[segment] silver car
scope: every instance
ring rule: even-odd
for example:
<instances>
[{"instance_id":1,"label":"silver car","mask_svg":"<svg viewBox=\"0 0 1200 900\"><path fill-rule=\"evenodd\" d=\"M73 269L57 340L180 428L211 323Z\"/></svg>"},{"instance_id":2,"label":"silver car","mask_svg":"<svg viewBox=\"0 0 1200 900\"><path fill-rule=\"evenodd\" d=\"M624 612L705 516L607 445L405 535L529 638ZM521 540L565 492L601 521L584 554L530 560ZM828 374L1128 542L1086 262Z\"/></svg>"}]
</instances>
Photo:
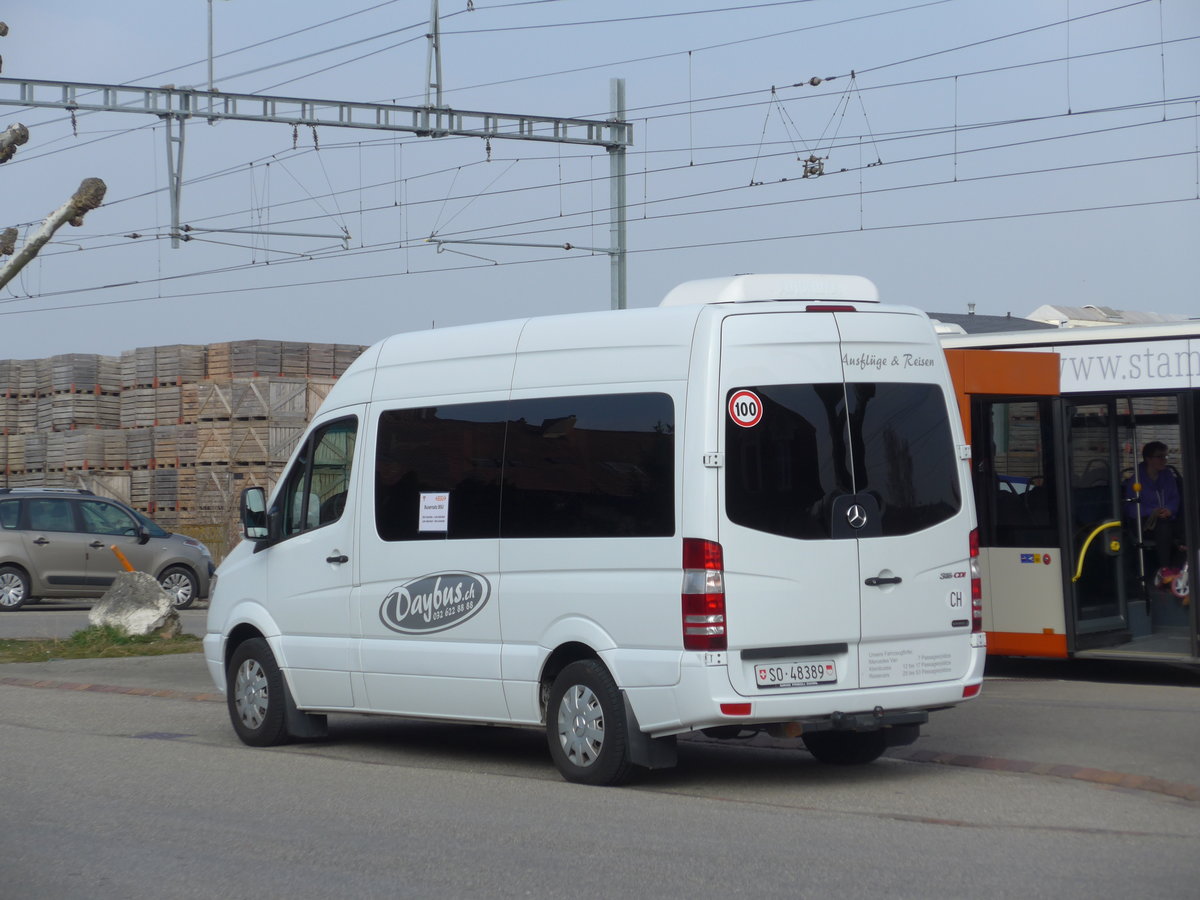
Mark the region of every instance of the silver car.
<instances>
[{"instance_id":1,"label":"silver car","mask_svg":"<svg viewBox=\"0 0 1200 900\"><path fill-rule=\"evenodd\" d=\"M118 501L93 495L90 491L25 488L0 488L0 611L17 610L31 599L98 598L124 569L123 556L133 569L151 574L172 597L176 608L183 609L208 596L214 569L211 553L201 541L182 535L168 532L140 513Z\"/></svg>"}]
</instances>

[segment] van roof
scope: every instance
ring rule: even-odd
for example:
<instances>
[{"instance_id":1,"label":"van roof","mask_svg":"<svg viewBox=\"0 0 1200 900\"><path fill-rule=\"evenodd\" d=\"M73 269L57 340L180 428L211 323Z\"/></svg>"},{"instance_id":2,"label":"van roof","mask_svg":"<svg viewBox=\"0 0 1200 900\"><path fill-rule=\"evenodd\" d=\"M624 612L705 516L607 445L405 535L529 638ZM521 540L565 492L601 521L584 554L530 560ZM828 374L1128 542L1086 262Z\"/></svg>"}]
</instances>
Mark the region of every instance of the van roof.
<instances>
[{"instance_id":1,"label":"van roof","mask_svg":"<svg viewBox=\"0 0 1200 900\"><path fill-rule=\"evenodd\" d=\"M879 302L878 290L873 282L863 276L819 274L748 274L742 275L696 280L683 283L671 290L660 303L662 307L744 302L793 300L828 301Z\"/></svg>"}]
</instances>

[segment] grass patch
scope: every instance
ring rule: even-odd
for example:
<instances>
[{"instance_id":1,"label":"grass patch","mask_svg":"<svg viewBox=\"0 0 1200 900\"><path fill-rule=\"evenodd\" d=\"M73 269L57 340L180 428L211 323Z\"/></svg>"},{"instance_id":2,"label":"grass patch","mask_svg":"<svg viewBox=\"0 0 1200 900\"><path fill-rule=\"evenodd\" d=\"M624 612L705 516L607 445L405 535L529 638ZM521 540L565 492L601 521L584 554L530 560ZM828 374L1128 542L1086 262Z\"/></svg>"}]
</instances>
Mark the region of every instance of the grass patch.
<instances>
[{"instance_id":1,"label":"grass patch","mask_svg":"<svg viewBox=\"0 0 1200 900\"><path fill-rule=\"evenodd\" d=\"M196 652L202 649L202 638L186 633L166 640L155 636L128 636L110 626L93 626L75 633L65 640L52 639L46 640L0 639L0 663L43 662L52 659L79 659L151 656Z\"/></svg>"}]
</instances>

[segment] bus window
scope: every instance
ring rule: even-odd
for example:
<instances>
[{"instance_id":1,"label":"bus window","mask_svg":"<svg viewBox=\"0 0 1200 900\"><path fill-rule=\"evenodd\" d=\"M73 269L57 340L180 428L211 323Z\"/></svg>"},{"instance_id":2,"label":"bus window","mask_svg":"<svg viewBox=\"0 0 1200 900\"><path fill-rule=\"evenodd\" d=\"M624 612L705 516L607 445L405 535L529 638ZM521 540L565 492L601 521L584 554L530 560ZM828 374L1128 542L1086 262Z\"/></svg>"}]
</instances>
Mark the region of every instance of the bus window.
<instances>
[{"instance_id":1,"label":"bus window","mask_svg":"<svg viewBox=\"0 0 1200 900\"><path fill-rule=\"evenodd\" d=\"M1054 492L1051 423L1049 400L991 402L987 421L990 428L992 449L991 468L985 485L988 528L984 539L988 545L1000 547L1050 547L1058 544L1057 505Z\"/></svg>"}]
</instances>

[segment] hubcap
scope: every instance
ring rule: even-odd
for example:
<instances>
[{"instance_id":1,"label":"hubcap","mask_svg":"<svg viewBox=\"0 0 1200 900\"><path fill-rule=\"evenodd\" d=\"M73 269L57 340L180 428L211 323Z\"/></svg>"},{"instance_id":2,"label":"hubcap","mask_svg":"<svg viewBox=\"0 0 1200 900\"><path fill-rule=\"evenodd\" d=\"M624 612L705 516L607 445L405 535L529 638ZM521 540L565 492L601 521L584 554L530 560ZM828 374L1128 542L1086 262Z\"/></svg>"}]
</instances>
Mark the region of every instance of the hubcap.
<instances>
[{"instance_id":1,"label":"hubcap","mask_svg":"<svg viewBox=\"0 0 1200 900\"><path fill-rule=\"evenodd\" d=\"M574 685L563 696L557 715L559 743L568 761L579 767L587 767L594 763L602 750L604 738L604 715L598 697L585 685Z\"/></svg>"},{"instance_id":2,"label":"hubcap","mask_svg":"<svg viewBox=\"0 0 1200 900\"><path fill-rule=\"evenodd\" d=\"M241 722L249 729L256 729L262 725L268 708L269 700L268 683L264 670L257 660L247 659L240 666L236 675L233 695L236 709Z\"/></svg>"},{"instance_id":3,"label":"hubcap","mask_svg":"<svg viewBox=\"0 0 1200 900\"><path fill-rule=\"evenodd\" d=\"M19 577L10 572L0 576L0 606L16 606L24 600L24 585Z\"/></svg>"},{"instance_id":4,"label":"hubcap","mask_svg":"<svg viewBox=\"0 0 1200 900\"><path fill-rule=\"evenodd\" d=\"M161 583L162 588L171 595L176 605L186 602L192 597L192 590L190 580L184 575L180 573L173 573L164 579Z\"/></svg>"}]
</instances>

